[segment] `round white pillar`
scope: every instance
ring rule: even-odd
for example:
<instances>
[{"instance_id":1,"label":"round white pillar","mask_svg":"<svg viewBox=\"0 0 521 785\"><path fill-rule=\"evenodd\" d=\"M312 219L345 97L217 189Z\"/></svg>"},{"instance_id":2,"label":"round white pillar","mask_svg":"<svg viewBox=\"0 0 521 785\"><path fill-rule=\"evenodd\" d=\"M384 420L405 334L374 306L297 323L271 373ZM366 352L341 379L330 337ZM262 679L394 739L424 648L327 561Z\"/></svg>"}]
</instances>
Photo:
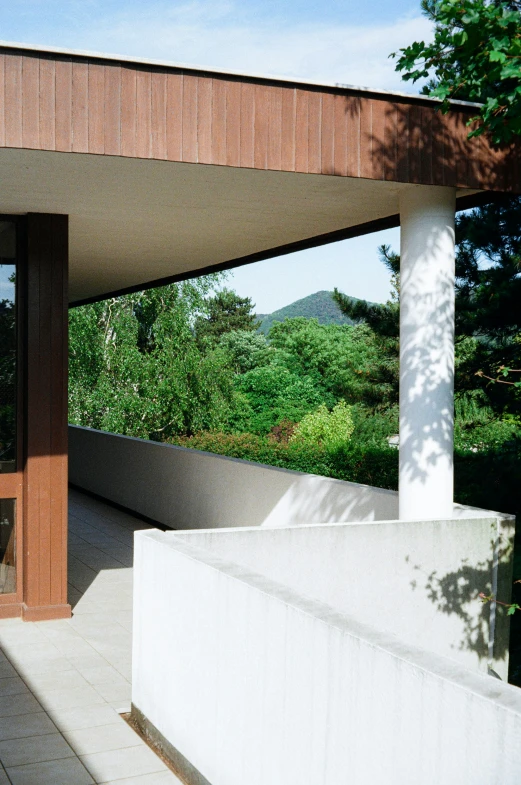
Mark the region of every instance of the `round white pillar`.
<instances>
[{"instance_id":1,"label":"round white pillar","mask_svg":"<svg viewBox=\"0 0 521 785\"><path fill-rule=\"evenodd\" d=\"M400 298L400 420L399 517L404 520L446 518L453 515L453 438L455 262L454 226L455 218L455 189L451 187L414 186L403 190L400 199L401 247Z\"/></svg>"}]
</instances>

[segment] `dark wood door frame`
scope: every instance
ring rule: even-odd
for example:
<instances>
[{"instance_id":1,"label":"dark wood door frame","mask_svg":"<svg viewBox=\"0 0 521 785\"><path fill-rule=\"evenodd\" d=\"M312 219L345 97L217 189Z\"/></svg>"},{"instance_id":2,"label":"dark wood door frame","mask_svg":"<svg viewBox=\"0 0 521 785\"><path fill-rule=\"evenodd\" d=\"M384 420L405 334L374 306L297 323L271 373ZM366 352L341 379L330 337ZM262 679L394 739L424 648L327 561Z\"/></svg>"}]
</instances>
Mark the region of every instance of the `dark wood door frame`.
<instances>
[{"instance_id":1,"label":"dark wood door frame","mask_svg":"<svg viewBox=\"0 0 521 785\"><path fill-rule=\"evenodd\" d=\"M0 618L15 616L31 621L70 617L71 609L67 602L67 367L68 303L68 215L29 214L17 218L19 242L17 273L17 308L19 328L18 361L18 444L16 472L0 475L0 498L16 498L16 565L17 593L0 596Z\"/></svg>"}]
</instances>

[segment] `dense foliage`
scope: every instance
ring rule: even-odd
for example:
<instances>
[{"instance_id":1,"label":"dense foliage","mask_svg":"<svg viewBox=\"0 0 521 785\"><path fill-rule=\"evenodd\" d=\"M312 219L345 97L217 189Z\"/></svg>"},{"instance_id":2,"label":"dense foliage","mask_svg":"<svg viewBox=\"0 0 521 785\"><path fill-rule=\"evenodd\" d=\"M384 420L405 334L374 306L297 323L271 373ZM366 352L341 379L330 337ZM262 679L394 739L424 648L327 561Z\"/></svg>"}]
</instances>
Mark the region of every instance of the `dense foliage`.
<instances>
[{"instance_id":1,"label":"dense foliage","mask_svg":"<svg viewBox=\"0 0 521 785\"><path fill-rule=\"evenodd\" d=\"M423 0L422 9L434 23L434 37L432 43L416 42L401 50L397 62L397 70L402 71L404 80L432 79L425 92L442 100L442 111L448 112L451 99L462 99L483 104L472 119L473 127L469 136L489 132L495 144L504 144L521 133L521 5L518 0Z\"/></svg>"},{"instance_id":2,"label":"dense foliage","mask_svg":"<svg viewBox=\"0 0 521 785\"><path fill-rule=\"evenodd\" d=\"M354 429L354 425L351 408L341 399L330 412L325 404L321 404L316 411L308 413L294 428L289 441L306 445L316 445L326 451L331 452L344 448L349 442Z\"/></svg>"},{"instance_id":3,"label":"dense foliage","mask_svg":"<svg viewBox=\"0 0 521 785\"><path fill-rule=\"evenodd\" d=\"M222 427L226 423L230 404L234 396L232 375L217 349L201 350L194 336L193 322L205 309L207 296L218 281L210 277L116 298L75 309L70 312L69 419L74 423L133 436L160 439L179 433L190 433Z\"/></svg>"}]
</instances>

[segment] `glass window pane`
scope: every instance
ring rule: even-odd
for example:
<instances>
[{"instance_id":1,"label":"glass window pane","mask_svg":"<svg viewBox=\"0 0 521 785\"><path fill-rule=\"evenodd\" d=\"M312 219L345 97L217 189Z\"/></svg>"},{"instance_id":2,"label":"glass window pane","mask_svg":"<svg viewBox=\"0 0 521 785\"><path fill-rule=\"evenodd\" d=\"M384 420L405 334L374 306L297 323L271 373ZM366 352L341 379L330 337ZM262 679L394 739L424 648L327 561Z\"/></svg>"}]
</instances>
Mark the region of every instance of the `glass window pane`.
<instances>
[{"instance_id":1,"label":"glass window pane","mask_svg":"<svg viewBox=\"0 0 521 785\"><path fill-rule=\"evenodd\" d=\"M16 471L16 436L17 370L17 331L16 308L16 227L13 221L0 221L0 473Z\"/></svg>"},{"instance_id":2,"label":"glass window pane","mask_svg":"<svg viewBox=\"0 0 521 785\"><path fill-rule=\"evenodd\" d=\"M15 547L15 525L16 503L15 499L0 499L0 594L14 593L16 590L16 581L15 560L16 556Z\"/></svg>"}]
</instances>

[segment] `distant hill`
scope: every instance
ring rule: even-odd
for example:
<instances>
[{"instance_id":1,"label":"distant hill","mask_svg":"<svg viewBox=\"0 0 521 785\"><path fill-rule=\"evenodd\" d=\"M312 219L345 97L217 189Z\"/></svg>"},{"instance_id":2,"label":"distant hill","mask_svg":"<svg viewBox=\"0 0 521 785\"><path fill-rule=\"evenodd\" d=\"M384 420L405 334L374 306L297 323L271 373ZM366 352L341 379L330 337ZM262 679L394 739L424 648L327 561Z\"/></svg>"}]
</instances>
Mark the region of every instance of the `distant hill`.
<instances>
[{"instance_id":1,"label":"distant hill","mask_svg":"<svg viewBox=\"0 0 521 785\"><path fill-rule=\"evenodd\" d=\"M257 318L261 323L259 329L260 332L267 334L274 321L284 321L285 319L299 317L312 318L316 318L320 324L353 324L352 320L342 314L339 308L333 299L331 291L320 291L301 299L270 314L257 314Z\"/></svg>"}]
</instances>

